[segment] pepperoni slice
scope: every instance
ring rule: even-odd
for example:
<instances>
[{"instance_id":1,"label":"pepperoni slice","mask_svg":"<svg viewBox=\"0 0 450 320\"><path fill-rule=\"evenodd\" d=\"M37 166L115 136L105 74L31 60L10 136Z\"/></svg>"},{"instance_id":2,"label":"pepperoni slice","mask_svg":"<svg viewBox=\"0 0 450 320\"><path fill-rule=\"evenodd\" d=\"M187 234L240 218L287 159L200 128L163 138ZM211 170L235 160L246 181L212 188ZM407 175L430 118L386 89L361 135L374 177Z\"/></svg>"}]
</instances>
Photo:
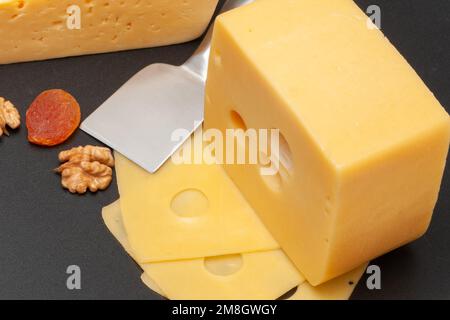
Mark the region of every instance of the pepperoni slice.
<instances>
[{"instance_id":1,"label":"pepperoni slice","mask_svg":"<svg viewBox=\"0 0 450 320\"><path fill-rule=\"evenodd\" d=\"M43 146L54 146L62 143L70 137L79 126L81 118L81 113L79 104L73 96L63 90L57 89L53 89L42 92L32 103L26 113L26 124L28 131L28 139L31 143Z\"/></svg>"}]
</instances>

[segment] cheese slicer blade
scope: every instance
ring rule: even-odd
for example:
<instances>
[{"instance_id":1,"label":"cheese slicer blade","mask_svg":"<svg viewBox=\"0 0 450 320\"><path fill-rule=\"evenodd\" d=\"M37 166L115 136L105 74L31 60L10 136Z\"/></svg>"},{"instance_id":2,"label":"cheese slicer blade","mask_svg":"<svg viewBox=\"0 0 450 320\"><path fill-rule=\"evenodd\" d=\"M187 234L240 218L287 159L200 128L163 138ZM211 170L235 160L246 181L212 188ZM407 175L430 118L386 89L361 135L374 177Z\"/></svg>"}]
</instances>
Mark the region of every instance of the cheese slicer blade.
<instances>
[{"instance_id":1,"label":"cheese slicer blade","mask_svg":"<svg viewBox=\"0 0 450 320\"><path fill-rule=\"evenodd\" d=\"M125 156L146 170L152 173L156 172L202 123L204 114L204 93L213 25L208 31L203 41L193 56L181 66L175 66L164 64L153 64L140 71L122 86L81 124L81 129L87 133ZM228 0L222 8L221 13L249 3L254 0ZM123 131L125 119L129 119L132 114L134 124ZM177 131L180 135L175 140L171 136L177 129L183 129L184 133Z\"/></svg>"}]
</instances>

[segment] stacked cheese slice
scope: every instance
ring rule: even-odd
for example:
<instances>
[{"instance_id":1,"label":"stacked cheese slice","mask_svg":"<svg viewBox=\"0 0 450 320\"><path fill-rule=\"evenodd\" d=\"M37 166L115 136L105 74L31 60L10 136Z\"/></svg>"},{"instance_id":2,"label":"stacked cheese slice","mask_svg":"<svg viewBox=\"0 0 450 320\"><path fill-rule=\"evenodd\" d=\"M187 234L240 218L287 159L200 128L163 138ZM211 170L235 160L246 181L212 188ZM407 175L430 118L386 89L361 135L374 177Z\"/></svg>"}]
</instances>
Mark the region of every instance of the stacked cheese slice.
<instances>
[{"instance_id":1,"label":"stacked cheese slice","mask_svg":"<svg viewBox=\"0 0 450 320\"><path fill-rule=\"evenodd\" d=\"M290 261L269 233L220 165L192 164L177 165L169 161L155 174L148 173L121 155L116 153L116 169L121 200L103 209L103 217L108 228L144 271L142 279L151 289L170 299L276 299L292 289L299 287L291 299L347 299L365 269L365 265L352 272L319 287L312 287Z\"/></svg>"}]
</instances>

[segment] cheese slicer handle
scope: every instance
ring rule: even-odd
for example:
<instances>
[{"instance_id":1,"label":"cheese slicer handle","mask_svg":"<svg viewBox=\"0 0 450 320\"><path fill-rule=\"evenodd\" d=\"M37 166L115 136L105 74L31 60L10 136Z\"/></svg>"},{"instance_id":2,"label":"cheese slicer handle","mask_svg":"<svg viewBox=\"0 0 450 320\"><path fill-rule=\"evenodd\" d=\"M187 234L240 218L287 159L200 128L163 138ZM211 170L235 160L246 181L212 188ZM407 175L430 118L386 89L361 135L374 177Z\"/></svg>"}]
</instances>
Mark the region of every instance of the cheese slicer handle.
<instances>
[{"instance_id":1,"label":"cheese slicer handle","mask_svg":"<svg viewBox=\"0 0 450 320\"><path fill-rule=\"evenodd\" d=\"M204 80L206 81L207 74L210 49L214 23L212 23L199 47L195 52L182 66L197 74ZM227 0L223 6L219 14L247 4L252 2L255 0Z\"/></svg>"}]
</instances>

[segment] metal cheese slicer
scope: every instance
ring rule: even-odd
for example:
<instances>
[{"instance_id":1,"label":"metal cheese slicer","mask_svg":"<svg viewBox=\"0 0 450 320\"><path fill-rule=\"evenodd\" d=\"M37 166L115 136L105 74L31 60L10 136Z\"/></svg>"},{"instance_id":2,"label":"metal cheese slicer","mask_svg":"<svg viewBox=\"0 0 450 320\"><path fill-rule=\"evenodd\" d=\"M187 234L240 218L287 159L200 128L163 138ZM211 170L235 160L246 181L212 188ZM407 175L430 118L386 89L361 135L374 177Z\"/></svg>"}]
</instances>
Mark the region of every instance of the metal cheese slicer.
<instances>
[{"instance_id":1,"label":"metal cheese slicer","mask_svg":"<svg viewBox=\"0 0 450 320\"><path fill-rule=\"evenodd\" d=\"M156 172L164 163L186 140L202 123L204 114L204 92L213 26L211 26L200 46L191 58L186 61L182 66L175 66L164 64L153 64L143 69L129 80L82 123L81 129L122 154L151 173ZM227 11L254 1L252 0L228 0L224 5L221 12ZM126 130L122 130L125 119L129 118L130 114L135 115L133 125ZM180 133L177 140L172 139L172 133L178 129L184 129Z\"/></svg>"}]
</instances>

